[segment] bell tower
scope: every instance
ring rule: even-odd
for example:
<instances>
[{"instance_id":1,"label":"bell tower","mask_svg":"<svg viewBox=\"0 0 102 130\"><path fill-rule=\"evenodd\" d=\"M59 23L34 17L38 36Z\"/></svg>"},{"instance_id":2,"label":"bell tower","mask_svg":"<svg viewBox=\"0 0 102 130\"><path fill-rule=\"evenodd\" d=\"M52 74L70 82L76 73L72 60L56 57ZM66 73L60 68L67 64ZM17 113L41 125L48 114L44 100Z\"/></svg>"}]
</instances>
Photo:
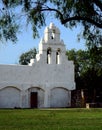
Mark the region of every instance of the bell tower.
<instances>
[{"instance_id":1,"label":"bell tower","mask_svg":"<svg viewBox=\"0 0 102 130\"><path fill-rule=\"evenodd\" d=\"M40 62L41 60L42 64L62 64L66 62L67 61L68 61L65 54L66 52L65 46L63 40L60 39L60 32L58 28L52 23L51 22L49 26L45 28L44 33L44 35L39 44L39 52L36 56L36 60L38 63L38 61ZM34 63L35 61L33 60L30 62Z\"/></svg>"},{"instance_id":2,"label":"bell tower","mask_svg":"<svg viewBox=\"0 0 102 130\"><path fill-rule=\"evenodd\" d=\"M65 59L65 55L66 51L65 46L62 39L61 41L60 38L60 32L58 28L52 23L51 22L49 26L45 28L44 32L44 36L41 40L39 46L39 54L43 54L44 62L48 64L63 64L63 60Z\"/></svg>"},{"instance_id":3,"label":"bell tower","mask_svg":"<svg viewBox=\"0 0 102 130\"><path fill-rule=\"evenodd\" d=\"M49 27L46 27L44 33L44 39L47 44L48 42L54 44L52 43L57 43L55 42L59 43L60 41L60 32L58 28L56 27L55 26L53 23L50 23Z\"/></svg>"}]
</instances>

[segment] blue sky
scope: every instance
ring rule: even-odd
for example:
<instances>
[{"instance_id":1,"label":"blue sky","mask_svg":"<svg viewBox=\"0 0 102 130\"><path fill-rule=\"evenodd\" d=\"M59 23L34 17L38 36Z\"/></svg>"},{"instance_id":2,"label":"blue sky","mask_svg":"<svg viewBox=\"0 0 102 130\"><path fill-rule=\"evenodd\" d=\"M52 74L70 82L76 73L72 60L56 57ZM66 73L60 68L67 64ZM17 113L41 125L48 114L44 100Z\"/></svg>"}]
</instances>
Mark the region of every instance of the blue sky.
<instances>
[{"instance_id":1,"label":"blue sky","mask_svg":"<svg viewBox=\"0 0 102 130\"><path fill-rule=\"evenodd\" d=\"M27 28L23 29L24 31L18 35L18 40L16 44L12 44L12 42L4 43L0 43L0 64L18 64L19 58L21 54L35 47L38 48L38 45L40 40L43 36L43 34L45 27L43 27L43 28L39 30L40 38L33 39L32 32L31 28ZM52 22L60 29L61 35L61 40L62 38L66 46L66 49L70 50L74 48L74 49L78 50L79 49L85 49L84 39L83 41L82 39L79 43L77 40L77 34L80 33L81 29L81 26L77 28L75 28L72 30L68 29L61 25L58 21L54 20ZM46 23L48 27L51 21L50 21Z\"/></svg>"}]
</instances>

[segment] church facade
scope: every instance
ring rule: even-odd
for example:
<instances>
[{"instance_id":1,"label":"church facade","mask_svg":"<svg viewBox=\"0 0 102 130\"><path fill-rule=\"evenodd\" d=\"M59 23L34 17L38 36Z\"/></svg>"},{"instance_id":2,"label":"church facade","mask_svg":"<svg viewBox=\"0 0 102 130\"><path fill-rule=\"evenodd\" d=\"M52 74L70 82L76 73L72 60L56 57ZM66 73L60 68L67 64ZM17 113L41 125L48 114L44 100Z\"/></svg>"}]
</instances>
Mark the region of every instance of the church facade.
<instances>
[{"instance_id":1,"label":"church facade","mask_svg":"<svg viewBox=\"0 0 102 130\"><path fill-rule=\"evenodd\" d=\"M75 88L74 70L74 66L73 62L68 60L65 54L66 53L66 49L63 40L60 39L60 32L58 28L52 23L51 22L49 26L45 28L44 35L39 44L39 51L37 55L36 54L36 59L31 59L29 65L0 65L0 108L41 108L70 107L71 105L71 90L74 90Z\"/></svg>"}]
</instances>

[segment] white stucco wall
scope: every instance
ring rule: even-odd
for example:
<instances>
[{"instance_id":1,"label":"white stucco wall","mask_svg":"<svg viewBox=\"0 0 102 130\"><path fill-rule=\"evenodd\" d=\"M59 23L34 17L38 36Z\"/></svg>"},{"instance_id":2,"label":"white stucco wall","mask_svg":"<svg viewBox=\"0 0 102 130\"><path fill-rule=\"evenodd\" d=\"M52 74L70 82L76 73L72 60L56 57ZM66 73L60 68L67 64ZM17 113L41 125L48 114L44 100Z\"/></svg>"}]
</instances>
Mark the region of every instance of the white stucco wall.
<instances>
[{"instance_id":1,"label":"white stucco wall","mask_svg":"<svg viewBox=\"0 0 102 130\"><path fill-rule=\"evenodd\" d=\"M29 108L30 106L30 93L33 92L38 92L38 108L49 107L66 107L70 106L70 102L71 90L75 89L74 72L74 65L72 61L68 61L68 60L65 54L66 52L65 46L62 40L60 40L60 34L59 30L55 25L51 23L50 26L45 29L44 37L42 39L39 44L39 52L37 55L35 61L33 58L30 63L30 64L26 66L22 65L0 65L0 108L5 107L5 108L12 107L10 108L16 107ZM49 47L51 49L51 53L49 54L50 58L50 63L47 63L47 59L48 55L47 53ZM56 63L56 58L58 49L59 50L60 50L58 54L59 61L60 62ZM14 86L14 88L9 88L5 88L8 86ZM53 39L51 38L53 30L54 32L53 36L54 35ZM11 102L9 103L9 98L12 98Z\"/></svg>"}]
</instances>

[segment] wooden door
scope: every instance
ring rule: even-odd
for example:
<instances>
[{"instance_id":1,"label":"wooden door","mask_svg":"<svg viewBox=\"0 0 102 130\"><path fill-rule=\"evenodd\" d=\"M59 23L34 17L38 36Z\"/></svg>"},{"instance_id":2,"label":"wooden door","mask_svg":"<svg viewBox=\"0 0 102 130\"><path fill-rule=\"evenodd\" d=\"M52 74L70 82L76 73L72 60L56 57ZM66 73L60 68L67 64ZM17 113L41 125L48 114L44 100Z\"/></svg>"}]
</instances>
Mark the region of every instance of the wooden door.
<instances>
[{"instance_id":1,"label":"wooden door","mask_svg":"<svg viewBox=\"0 0 102 130\"><path fill-rule=\"evenodd\" d=\"M30 101L31 99L31 108L37 108L38 106L38 93L36 92L31 92Z\"/></svg>"}]
</instances>

